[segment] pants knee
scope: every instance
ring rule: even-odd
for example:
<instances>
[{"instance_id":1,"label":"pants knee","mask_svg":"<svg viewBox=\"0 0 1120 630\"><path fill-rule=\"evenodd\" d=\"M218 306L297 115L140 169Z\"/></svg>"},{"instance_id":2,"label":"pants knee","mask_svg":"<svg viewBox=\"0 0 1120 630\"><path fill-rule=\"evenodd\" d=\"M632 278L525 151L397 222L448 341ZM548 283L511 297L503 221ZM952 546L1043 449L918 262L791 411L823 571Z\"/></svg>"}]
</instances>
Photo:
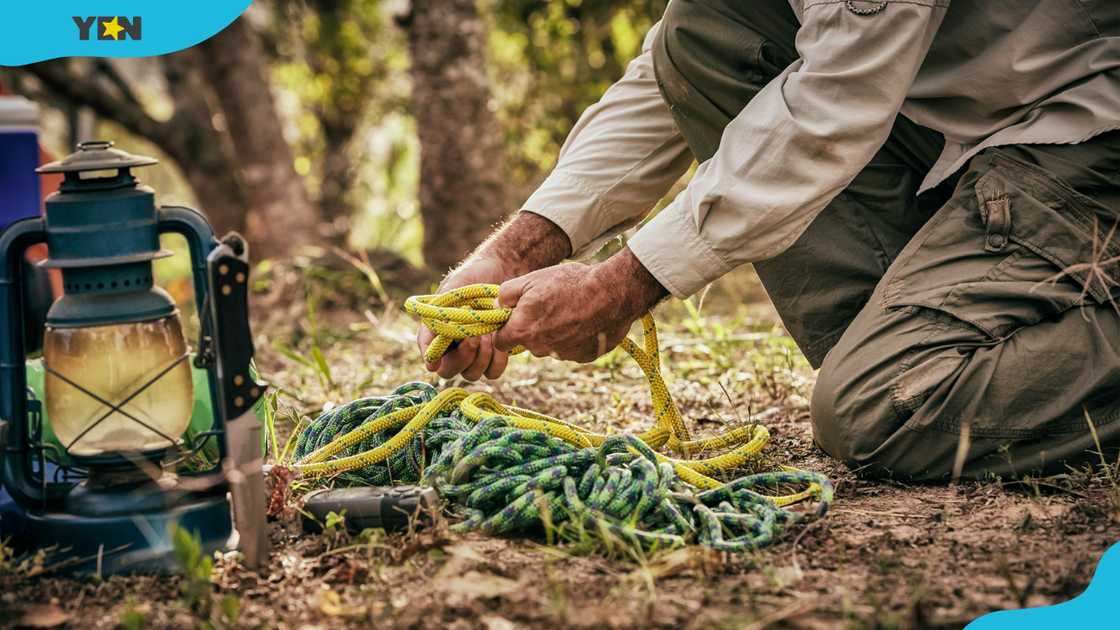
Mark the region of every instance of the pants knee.
<instances>
[{"instance_id":1,"label":"pants knee","mask_svg":"<svg viewBox=\"0 0 1120 630\"><path fill-rule=\"evenodd\" d=\"M902 421L892 405L890 376L887 372L854 365L849 361L837 360L830 355L820 370L811 401L811 416L814 440L819 447L832 457L841 461L864 476L879 477L913 478L929 466L921 452L912 452L901 444L898 434L903 430Z\"/></svg>"},{"instance_id":2,"label":"pants knee","mask_svg":"<svg viewBox=\"0 0 1120 630\"><path fill-rule=\"evenodd\" d=\"M821 368L811 396L810 412L814 442L824 451L832 457L848 463L852 456L851 450L848 446L850 442L844 427L849 424L840 412L839 395L840 387L833 370Z\"/></svg>"},{"instance_id":3,"label":"pants knee","mask_svg":"<svg viewBox=\"0 0 1120 630\"><path fill-rule=\"evenodd\" d=\"M827 359L820 372L811 400L811 418L815 443L829 455L839 460L865 478L889 478L907 481L934 481L948 478L953 464L953 437L948 434L912 431L905 426L912 417L899 414L895 409L892 400L892 389L885 373L882 380L844 365L831 365Z\"/></svg>"}]
</instances>

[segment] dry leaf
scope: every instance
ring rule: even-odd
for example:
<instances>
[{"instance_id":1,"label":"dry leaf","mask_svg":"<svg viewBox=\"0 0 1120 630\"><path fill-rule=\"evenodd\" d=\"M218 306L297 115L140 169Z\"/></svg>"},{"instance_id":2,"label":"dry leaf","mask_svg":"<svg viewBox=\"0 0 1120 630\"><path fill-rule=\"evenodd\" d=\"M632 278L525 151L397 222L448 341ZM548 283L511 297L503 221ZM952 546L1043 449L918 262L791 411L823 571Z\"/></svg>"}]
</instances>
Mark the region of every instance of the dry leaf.
<instances>
[{"instance_id":1,"label":"dry leaf","mask_svg":"<svg viewBox=\"0 0 1120 630\"><path fill-rule=\"evenodd\" d=\"M336 591L324 589L320 595L320 603L319 608L326 615L334 617L346 617L351 618L365 616L368 607L359 605L345 605L342 601L340 596Z\"/></svg>"},{"instance_id":2,"label":"dry leaf","mask_svg":"<svg viewBox=\"0 0 1120 630\"><path fill-rule=\"evenodd\" d=\"M475 571L469 571L463 574L438 580L433 586L435 590L451 596L456 596L471 599L489 597L498 597L512 593L520 589L517 581L495 575L482 573Z\"/></svg>"},{"instance_id":3,"label":"dry leaf","mask_svg":"<svg viewBox=\"0 0 1120 630\"><path fill-rule=\"evenodd\" d=\"M445 552L452 556L466 560L483 563L487 562L486 558L480 550L475 546L469 543L459 543L444 549Z\"/></svg>"},{"instance_id":4,"label":"dry leaf","mask_svg":"<svg viewBox=\"0 0 1120 630\"><path fill-rule=\"evenodd\" d=\"M66 624L70 619L70 615L62 610L59 606L52 604L32 604L23 608L23 614L16 626L31 628L54 628Z\"/></svg>"},{"instance_id":5,"label":"dry leaf","mask_svg":"<svg viewBox=\"0 0 1120 630\"><path fill-rule=\"evenodd\" d=\"M516 630L517 625L505 618L498 615L487 615L480 619L481 623L485 626L487 630Z\"/></svg>"}]
</instances>

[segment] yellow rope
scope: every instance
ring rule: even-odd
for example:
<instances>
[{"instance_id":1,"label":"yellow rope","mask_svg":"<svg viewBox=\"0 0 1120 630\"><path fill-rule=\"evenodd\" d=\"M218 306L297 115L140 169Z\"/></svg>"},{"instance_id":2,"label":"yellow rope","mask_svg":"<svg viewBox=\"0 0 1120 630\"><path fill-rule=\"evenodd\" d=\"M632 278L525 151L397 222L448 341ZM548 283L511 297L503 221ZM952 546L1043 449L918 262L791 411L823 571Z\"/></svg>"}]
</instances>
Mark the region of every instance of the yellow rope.
<instances>
[{"instance_id":1,"label":"yellow rope","mask_svg":"<svg viewBox=\"0 0 1120 630\"><path fill-rule=\"evenodd\" d=\"M592 432L550 416L518 407L504 405L487 394L469 392L460 388L448 388L428 403L403 408L357 428L315 451L293 466L300 474L313 477L330 476L380 463L403 448L436 416L458 409L466 419L476 423L488 417L500 416L517 428L541 431L580 447L593 447L601 444L610 436ZM658 338L652 314L643 316L644 348L627 337L621 344L642 369L648 382L654 410L654 426L638 437L653 449L665 448L681 456L676 458L657 453L658 460L671 463L684 481L702 489L715 489L723 484L712 476L741 469L757 458L769 439L769 432L759 424L737 428L713 437L693 440L661 374ZM425 360L436 362L454 342L496 331L509 319L513 309L498 306L498 285L476 284L455 289L442 294L412 296L403 307L437 335L426 351ZM377 433L398 426L400 431L379 447L354 455L335 459L331 458ZM814 485L801 492L772 498L778 506L784 506L815 495L820 489ZM707 458L693 458L710 451L727 451ZM513 353L525 351L519 347Z\"/></svg>"}]
</instances>

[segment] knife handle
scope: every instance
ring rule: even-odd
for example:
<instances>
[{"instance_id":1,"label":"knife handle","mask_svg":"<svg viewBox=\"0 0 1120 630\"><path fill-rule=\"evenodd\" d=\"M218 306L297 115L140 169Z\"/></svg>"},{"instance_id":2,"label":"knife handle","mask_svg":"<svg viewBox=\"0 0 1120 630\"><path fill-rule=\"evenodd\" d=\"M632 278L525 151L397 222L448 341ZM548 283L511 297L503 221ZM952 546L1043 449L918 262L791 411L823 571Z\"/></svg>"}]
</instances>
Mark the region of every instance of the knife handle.
<instances>
[{"instance_id":1,"label":"knife handle","mask_svg":"<svg viewBox=\"0 0 1120 630\"><path fill-rule=\"evenodd\" d=\"M254 379L250 371L254 350L248 312L249 286L249 267L247 246L239 235L232 233L207 257L208 276L210 287L210 313L212 325L211 331L217 363L224 417L227 421L236 418L250 409L264 394L267 385Z\"/></svg>"}]
</instances>

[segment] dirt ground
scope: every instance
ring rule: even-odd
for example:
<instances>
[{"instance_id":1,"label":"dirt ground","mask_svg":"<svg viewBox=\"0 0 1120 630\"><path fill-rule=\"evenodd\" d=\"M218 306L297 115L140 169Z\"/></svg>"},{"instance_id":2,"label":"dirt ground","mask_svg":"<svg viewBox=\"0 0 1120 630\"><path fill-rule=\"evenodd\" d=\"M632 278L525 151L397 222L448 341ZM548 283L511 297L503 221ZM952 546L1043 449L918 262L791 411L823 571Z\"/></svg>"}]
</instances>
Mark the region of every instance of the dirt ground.
<instances>
[{"instance_id":1,"label":"dirt ground","mask_svg":"<svg viewBox=\"0 0 1120 630\"><path fill-rule=\"evenodd\" d=\"M812 446L807 406L814 375L766 308L705 308L699 317L676 304L659 311L666 369L674 394L697 433L713 433L765 413L772 438L764 453L770 460L824 472L837 483L835 507L826 519L797 529L778 544L756 553L732 556L690 547L631 562L581 554L576 549L544 546L543 541L451 535L443 524L410 534L351 540L322 535L302 536L294 523L272 524L274 551L267 572L250 573L225 556L215 561L209 618L191 612L180 577L119 577L79 580L11 574L0 576L0 626L39 623L85 628L140 627L240 627L331 628L375 624L379 627L517 628L523 626L745 628L782 627L960 627L986 611L1067 601L1085 588L1102 553L1120 537L1120 494L1101 467L1038 480L924 487L861 480ZM260 364L264 373L281 389L279 422L290 430L299 414L313 414L325 404L388 390L410 379L430 380L417 359L410 325L393 305L370 310L314 309L268 301L267 295L257 301ZM601 429L638 430L648 425L650 408L641 373L620 353L586 366L518 357L500 383L473 385L502 399ZM315 365L315 347L330 366L328 375Z\"/></svg>"}]
</instances>

